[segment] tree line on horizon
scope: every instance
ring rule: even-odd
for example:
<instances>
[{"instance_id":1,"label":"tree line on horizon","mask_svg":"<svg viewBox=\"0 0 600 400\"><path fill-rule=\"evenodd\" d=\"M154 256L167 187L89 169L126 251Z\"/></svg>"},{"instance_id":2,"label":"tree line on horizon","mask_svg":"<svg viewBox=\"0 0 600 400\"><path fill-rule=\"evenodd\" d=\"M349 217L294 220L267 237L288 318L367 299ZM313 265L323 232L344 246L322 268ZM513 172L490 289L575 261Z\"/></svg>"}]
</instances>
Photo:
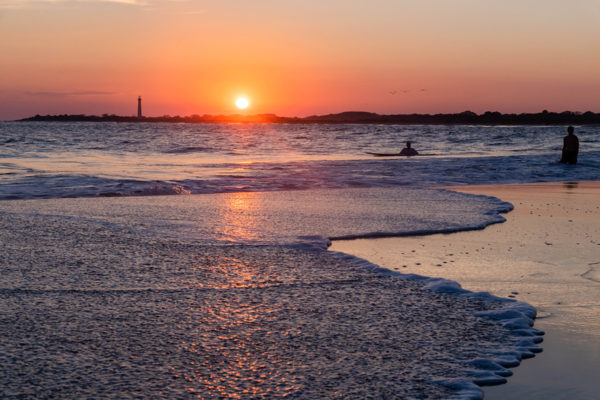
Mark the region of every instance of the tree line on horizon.
<instances>
[{"instance_id":1,"label":"tree line on horizon","mask_svg":"<svg viewBox=\"0 0 600 400\"><path fill-rule=\"evenodd\" d=\"M316 115L305 117L283 117L271 114L244 115L240 114L226 115L209 115L173 116L167 115L155 117L120 116L112 114L104 114L100 116L78 114L44 115L36 115L32 117L19 120L20 121L69 122L139 122L196 123L286 123L293 124L297 123L310 124L433 124L444 125L448 124L499 125L568 125L600 124L600 113L566 111L558 113L545 110L539 113L506 114L490 111L480 114L469 111L458 113L436 114L391 114L387 115L368 112L353 111L323 115Z\"/></svg>"}]
</instances>

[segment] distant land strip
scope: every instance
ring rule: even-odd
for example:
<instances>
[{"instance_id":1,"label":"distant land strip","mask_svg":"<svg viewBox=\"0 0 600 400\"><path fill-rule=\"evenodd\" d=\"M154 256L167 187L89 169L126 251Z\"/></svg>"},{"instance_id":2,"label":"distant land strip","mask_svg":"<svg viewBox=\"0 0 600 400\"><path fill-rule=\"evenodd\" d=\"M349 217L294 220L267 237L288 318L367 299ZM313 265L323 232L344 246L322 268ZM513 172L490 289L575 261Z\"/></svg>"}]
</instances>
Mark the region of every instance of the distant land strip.
<instances>
[{"instance_id":1,"label":"distant land strip","mask_svg":"<svg viewBox=\"0 0 600 400\"><path fill-rule=\"evenodd\" d=\"M83 115L36 115L32 117L19 120L20 121L69 122L128 122L167 123L273 123L296 124L403 124L450 125L455 124L472 125L581 125L600 124L600 114L591 112L578 112L566 111L558 113L545 111L538 113L504 114L497 112L487 112L479 114L469 111L451 114L403 114L385 115L368 112L354 111L349 111L335 114L316 115L305 117L283 117L271 114L243 115L239 114L227 115L208 115L174 116L166 115L158 117L146 117L122 116L105 114L101 116Z\"/></svg>"}]
</instances>

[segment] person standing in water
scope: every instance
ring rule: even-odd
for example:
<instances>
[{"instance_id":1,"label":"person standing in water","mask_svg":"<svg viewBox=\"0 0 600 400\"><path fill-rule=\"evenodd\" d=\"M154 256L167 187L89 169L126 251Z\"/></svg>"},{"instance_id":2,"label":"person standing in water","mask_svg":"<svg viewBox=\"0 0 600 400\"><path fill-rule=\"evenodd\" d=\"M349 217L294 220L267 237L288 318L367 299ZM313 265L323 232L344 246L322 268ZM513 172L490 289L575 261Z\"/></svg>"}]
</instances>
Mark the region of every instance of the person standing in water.
<instances>
[{"instance_id":1,"label":"person standing in water","mask_svg":"<svg viewBox=\"0 0 600 400\"><path fill-rule=\"evenodd\" d=\"M568 135L564 137L563 144L562 154L560 162L568 164L576 164L578 155L579 148L579 144L578 137L574 135L574 128L571 126L567 127Z\"/></svg>"},{"instance_id":2,"label":"person standing in water","mask_svg":"<svg viewBox=\"0 0 600 400\"><path fill-rule=\"evenodd\" d=\"M416 150L411 147L411 143L412 142L408 141L406 142L406 146L400 153L401 156L414 156L419 154Z\"/></svg>"}]
</instances>

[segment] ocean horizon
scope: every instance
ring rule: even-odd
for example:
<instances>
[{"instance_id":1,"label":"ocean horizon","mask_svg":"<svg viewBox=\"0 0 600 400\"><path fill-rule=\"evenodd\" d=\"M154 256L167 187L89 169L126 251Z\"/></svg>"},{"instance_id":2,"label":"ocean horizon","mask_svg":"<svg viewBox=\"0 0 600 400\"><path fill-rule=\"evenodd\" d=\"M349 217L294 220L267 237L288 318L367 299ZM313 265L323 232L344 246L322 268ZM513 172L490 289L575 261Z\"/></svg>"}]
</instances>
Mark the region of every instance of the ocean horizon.
<instances>
[{"instance_id":1,"label":"ocean horizon","mask_svg":"<svg viewBox=\"0 0 600 400\"><path fill-rule=\"evenodd\" d=\"M247 113L237 113L225 115L195 114L185 116L175 115L149 116L142 113L140 100L138 115L127 116L112 114L93 115L77 114L37 115L16 120L23 122L98 122L195 123L271 123L294 124L355 124L424 125L568 125L600 125L600 114L589 111L573 111L551 112L546 110L536 113L502 113L495 111L487 111L479 114L468 110L458 113L421 113L399 114L381 114L365 111L346 111L335 113L297 117L280 116L272 113L251 114Z\"/></svg>"}]
</instances>

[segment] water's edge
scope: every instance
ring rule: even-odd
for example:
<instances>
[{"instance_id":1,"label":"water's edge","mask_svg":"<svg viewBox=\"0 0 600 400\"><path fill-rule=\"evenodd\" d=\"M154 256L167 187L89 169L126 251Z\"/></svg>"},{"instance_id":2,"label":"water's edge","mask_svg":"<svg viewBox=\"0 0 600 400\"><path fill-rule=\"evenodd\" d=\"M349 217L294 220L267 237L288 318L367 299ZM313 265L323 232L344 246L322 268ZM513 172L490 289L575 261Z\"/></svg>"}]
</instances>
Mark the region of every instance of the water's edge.
<instances>
[{"instance_id":1,"label":"water's edge","mask_svg":"<svg viewBox=\"0 0 600 400\"><path fill-rule=\"evenodd\" d=\"M537 345L543 341L544 332L533 327L537 311L532 305L517 300L504 298L492 295L486 292L474 292L463 289L458 282L440 278L430 277L414 274L406 274L384 268L356 256L340 252L334 252L346 260L374 272L408 280L423 282L425 290L470 298L468 299L502 302L503 308L494 311L476 312L476 316L493 321L509 331L514 338L514 347L512 351L501 351L490 355L490 359L475 359L470 362L473 369L465 370L465 379L434 379L433 382L450 388L457 391L455 399L483 399L484 394L481 386L499 385L507 383L507 378L513 374L508 368L513 368L519 366L522 360L533 357L543 349ZM446 234L483 229L493 224L507 221L501 214L510 212L515 208L512 204L492 196L480 195L471 195L486 198L500 202L499 206L487 213L491 218L488 222L456 229L446 229L395 233L391 232L378 232L359 235L349 235L329 238L329 240L339 240L370 239L388 237L426 236L437 234ZM451 189L439 189L451 191Z\"/></svg>"}]
</instances>

